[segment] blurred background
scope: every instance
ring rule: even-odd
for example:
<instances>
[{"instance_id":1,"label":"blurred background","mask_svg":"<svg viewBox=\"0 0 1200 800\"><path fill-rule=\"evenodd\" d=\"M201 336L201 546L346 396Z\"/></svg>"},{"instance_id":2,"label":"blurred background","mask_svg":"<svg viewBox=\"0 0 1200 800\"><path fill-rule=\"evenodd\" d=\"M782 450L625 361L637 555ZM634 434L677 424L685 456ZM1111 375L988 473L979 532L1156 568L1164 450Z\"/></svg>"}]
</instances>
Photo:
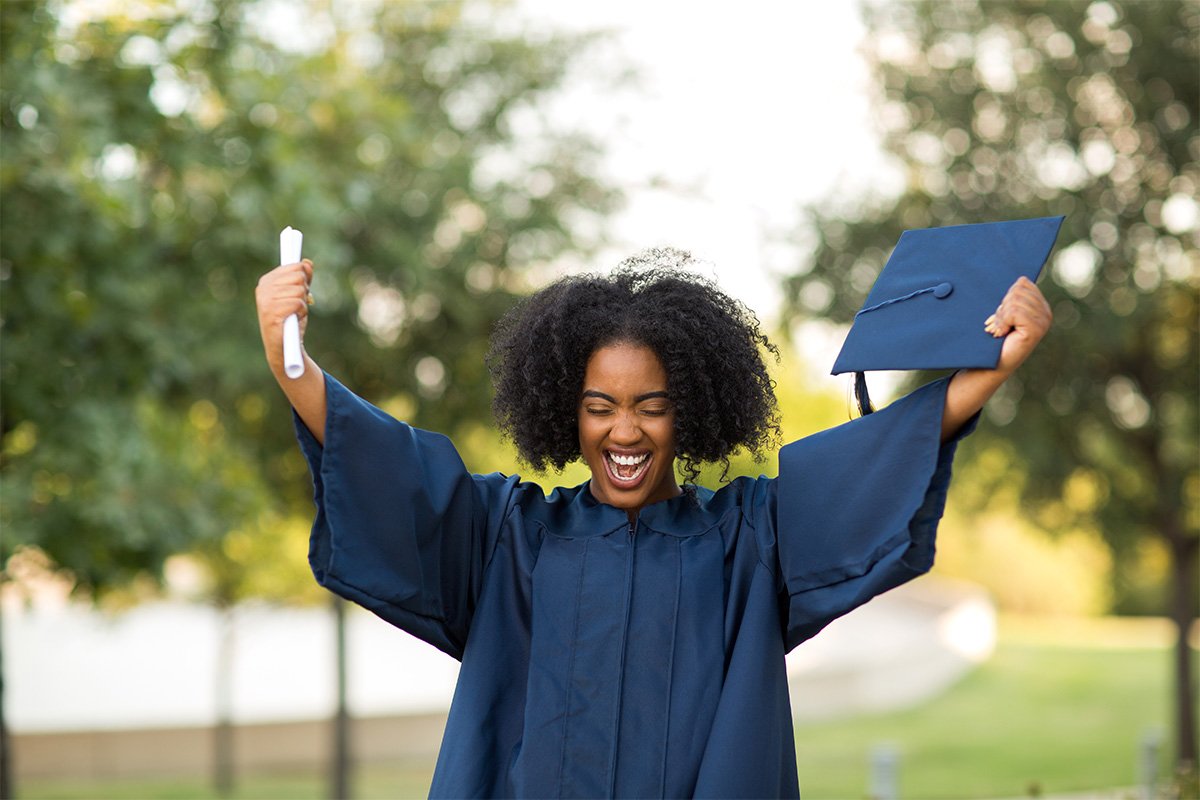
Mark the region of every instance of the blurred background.
<instances>
[{"instance_id":1,"label":"blurred background","mask_svg":"<svg viewBox=\"0 0 1200 800\"><path fill-rule=\"evenodd\" d=\"M902 229L1062 214L1067 219L1040 283L1056 312L1052 335L994 400L961 452L934 575L843 620L790 659L801 787L806 797L1196 797L1197 554L1200 531L1200 249L1200 4L1194 0L1037 0L775 4L392 2L387 0L4 0L0 5L0 594L0 797L399 797L426 793L454 677L454 663L318 589L305 565L312 490L283 399L264 365L252 301L256 279L278 261L278 230L294 225L317 268L307 348L323 367L392 414L450 435L474 470L523 471L491 426L484 354L491 325L518 297L567 272L609 268L636 249L667 244L690 249L724 288L754 308L784 351L777 375L787 437L805 435L850 417L847 384L827 375L842 336ZM913 376L871 376L879 401L907 389ZM533 477L548 487L586 477L576 468ZM776 465L744 459L740 471L771 474Z\"/></svg>"}]
</instances>

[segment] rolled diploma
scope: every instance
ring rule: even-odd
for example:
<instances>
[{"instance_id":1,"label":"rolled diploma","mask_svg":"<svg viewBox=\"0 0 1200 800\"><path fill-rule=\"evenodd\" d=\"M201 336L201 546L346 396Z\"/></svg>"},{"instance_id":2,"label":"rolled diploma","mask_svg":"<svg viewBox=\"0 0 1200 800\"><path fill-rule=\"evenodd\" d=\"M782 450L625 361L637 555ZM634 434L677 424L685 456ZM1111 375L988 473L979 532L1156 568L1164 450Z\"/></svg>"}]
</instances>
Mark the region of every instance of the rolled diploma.
<instances>
[{"instance_id":1,"label":"rolled diploma","mask_svg":"<svg viewBox=\"0 0 1200 800\"><path fill-rule=\"evenodd\" d=\"M283 327L283 353L285 374L293 380L302 376L305 368L301 348L298 315L292 314L285 319ZM302 233L288 226L280 234L280 263L285 265L299 262L301 257Z\"/></svg>"}]
</instances>

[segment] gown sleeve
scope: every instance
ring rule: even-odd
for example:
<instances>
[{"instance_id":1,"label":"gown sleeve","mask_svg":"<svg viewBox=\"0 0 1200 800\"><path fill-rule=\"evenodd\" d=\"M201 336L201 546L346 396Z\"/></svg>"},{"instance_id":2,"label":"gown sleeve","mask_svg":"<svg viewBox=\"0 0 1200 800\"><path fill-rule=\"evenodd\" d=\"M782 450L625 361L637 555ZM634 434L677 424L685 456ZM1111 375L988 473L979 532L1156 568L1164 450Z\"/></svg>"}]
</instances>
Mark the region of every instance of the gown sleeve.
<instances>
[{"instance_id":1,"label":"gown sleeve","mask_svg":"<svg viewBox=\"0 0 1200 800\"><path fill-rule=\"evenodd\" d=\"M483 476L469 474L449 438L398 421L350 392L331 376L325 374L327 410L323 448L296 415L295 424L299 444L312 473L317 511L310 539L309 562L318 583L460 660L485 571L495 548L518 481L498 474Z\"/></svg>"},{"instance_id":2,"label":"gown sleeve","mask_svg":"<svg viewBox=\"0 0 1200 800\"><path fill-rule=\"evenodd\" d=\"M878 595L929 570L933 562L935 533L943 512L957 441L975 429L977 414L946 444L939 443L948 376L926 385L877 412L789 444L780 451L776 498L776 551L787 651L818 633L825 625Z\"/></svg>"}]
</instances>

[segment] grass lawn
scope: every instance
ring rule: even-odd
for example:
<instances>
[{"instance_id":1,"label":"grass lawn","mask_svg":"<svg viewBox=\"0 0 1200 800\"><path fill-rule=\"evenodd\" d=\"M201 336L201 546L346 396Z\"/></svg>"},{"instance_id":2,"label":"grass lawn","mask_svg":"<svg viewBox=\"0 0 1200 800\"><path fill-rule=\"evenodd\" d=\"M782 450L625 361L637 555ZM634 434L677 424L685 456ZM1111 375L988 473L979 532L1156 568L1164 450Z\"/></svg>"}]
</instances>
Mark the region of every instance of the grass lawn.
<instances>
[{"instance_id":1,"label":"grass lawn","mask_svg":"<svg viewBox=\"0 0 1200 800\"><path fill-rule=\"evenodd\" d=\"M1054 626L1007 621L1001 626L1000 645L994 657L939 697L913 710L803 725L796 730L801 790L805 800L861 799L867 796L869 752L879 743L891 743L900 753L900 797L920 800L1019 797L1038 791L1046 795L1135 786L1138 782L1139 742L1147 730L1169 731L1170 658L1162 634L1148 625L1067 621ZM214 796L206 781L199 779L76 783L31 781L19 787L20 798L189 800ZM356 775L356 796L362 800L426 796L433 764L363 766ZM235 797L241 800L326 798L325 778L314 771L310 774L241 776ZM1159 775L1166 776L1170 742L1164 740Z\"/></svg>"},{"instance_id":2,"label":"grass lawn","mask_svg":"<svg viewBox=\"0 0 1200 800\"><path fill-rule=\"evenodd\" d=\"M864 798L868 791L867 766L872 748L886 742L898 750L901 797L922 799L1013 797L1135 786L1139 779L1139 744L1146 731L1169 732L1170 651L1147 636L1107 635L1104 631L1074 632L1064 627L1052 638L1044 627L1010 623L1002 627L999 647L993 658L936 699L912 710L798 726L796 736L802 796L809 798ZM1166 776L1170 743L1163 741L1159 776Z\"/></svg>"}]
</instances>

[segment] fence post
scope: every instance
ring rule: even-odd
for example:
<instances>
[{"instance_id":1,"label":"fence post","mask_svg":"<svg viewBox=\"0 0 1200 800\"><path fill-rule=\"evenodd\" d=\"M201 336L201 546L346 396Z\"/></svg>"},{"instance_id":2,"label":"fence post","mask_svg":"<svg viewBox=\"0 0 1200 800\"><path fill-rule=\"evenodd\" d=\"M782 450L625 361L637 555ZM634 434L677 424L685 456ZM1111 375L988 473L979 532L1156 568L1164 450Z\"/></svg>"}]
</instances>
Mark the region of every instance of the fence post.
<instances>
[{"instance_id":1,"label":"fence post","mask_svg":"<svg viewBox=\"0 0 1200 800\"><path fill-rule=\"evenodd\" d=\"M1139 766L1142 800L1153 800L1156 796L1156 788L1158 777L1158 765L1161 742L1161 735L1158 730L1150 729L1143 733L1140 744L1140 762Z\"/></svg>"},{"instance_id":2,"label":"fence post","mask_svg":"<svg viewBox=\"0 0 1200 800\"><path fill-rule=\"evenodd\" d=\"M898 800L899 795L898 782L900 755L898 747L894 744L885 742L874 745L871 750L870 757L870 781L868 795L873 800Z\"/></svg>"}]
</instances>

